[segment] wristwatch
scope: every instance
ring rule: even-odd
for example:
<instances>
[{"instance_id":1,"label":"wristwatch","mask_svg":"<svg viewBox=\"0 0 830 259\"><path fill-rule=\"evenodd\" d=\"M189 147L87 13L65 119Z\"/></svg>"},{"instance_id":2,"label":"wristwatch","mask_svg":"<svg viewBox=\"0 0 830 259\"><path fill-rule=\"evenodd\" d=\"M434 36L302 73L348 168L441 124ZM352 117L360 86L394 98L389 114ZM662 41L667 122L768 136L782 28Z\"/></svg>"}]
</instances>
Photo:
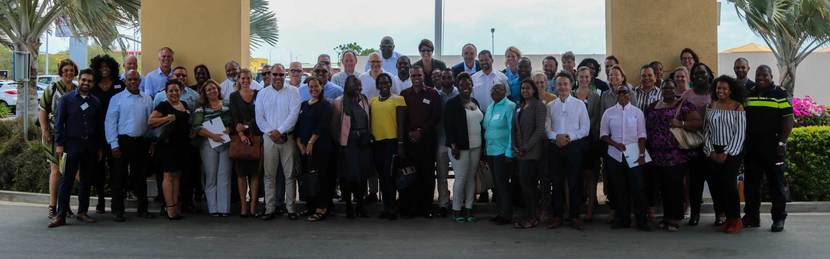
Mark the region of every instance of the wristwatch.
<instances>
[{"instance_id":1,"label":"wristwatch","mask_svg":"<svg viewBox=\"0 0 830 259\"><path fill-rule=\"evenodd\" d=\"M778 146L786 146L786 142L780 141L778 142Z\"/></svg>"}]
</instances>

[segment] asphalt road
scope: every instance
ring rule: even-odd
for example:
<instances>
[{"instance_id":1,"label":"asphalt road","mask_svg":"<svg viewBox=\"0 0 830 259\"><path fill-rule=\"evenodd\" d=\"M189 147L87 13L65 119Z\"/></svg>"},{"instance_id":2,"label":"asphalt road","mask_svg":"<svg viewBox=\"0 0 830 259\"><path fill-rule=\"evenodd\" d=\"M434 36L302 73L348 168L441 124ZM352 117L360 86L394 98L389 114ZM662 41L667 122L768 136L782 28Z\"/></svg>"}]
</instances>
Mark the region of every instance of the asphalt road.
<instances>
[{"instance_id":1,"label":"asphalt road","mask_svg":"<svg viewBox=\"0 0 830 259\"><path fill-rule=\"evenodd\" d=\"M733 236L718 232L714 228L702 225L711 223L712 215L704 216L699 227L682 227L678 234L659 231L646 233L630 229L612 230L604 223L591 223L581 232L568 228L550 230L543 228L516 230L506 226L496 226L484 221L474 223L456 223L446 219L419 219L390 221L373 218L350 220L340 216L321 222L290 221L284 218L267 222L236 217L220 218L198 215L174 223L162 218L150 219L136 219L130 213L126 223L114 223L109 215L92 215L100 221L95 224L84 224L70 220L70 225L48 230L44 206L0 202L0 258L156 258L160 257L217 258L267 257L272 258L548 258L555 257L578 258L828 258L830 251L830 213L790 214L784 233L769 233L769 215L764 215L763 228L747 230Z\"/></svg>"}]
</instances>

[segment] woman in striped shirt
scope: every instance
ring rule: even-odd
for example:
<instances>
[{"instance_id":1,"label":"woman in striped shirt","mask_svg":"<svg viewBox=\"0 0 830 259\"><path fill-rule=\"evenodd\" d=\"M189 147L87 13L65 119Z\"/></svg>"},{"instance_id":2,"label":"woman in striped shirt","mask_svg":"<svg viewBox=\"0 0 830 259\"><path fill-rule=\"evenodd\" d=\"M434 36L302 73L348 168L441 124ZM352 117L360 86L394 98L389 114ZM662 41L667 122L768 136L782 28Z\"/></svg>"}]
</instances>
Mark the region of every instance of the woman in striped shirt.
<instances>
[{"instance_id":1,"label":"woman in striped shirt","mask_svg":"<svg viewBox=\"0 0 830 259\"><path fill-rule=\"evenodd\" d=\"M709 163L712 175L713 182L720 195L719 200L716 204L726 215L727 223L721 226L721 230L728 233L738 233L742 227L740 216L740 204L736 181L736 177L740 163L740 156L742 151L746 128L746 118L742 104L745 98L741 88L733 78L724 75L715 80L716 86L712 104L707 107L704 130L705 136L705 143L703 149L705 156L709 158Z\"/></svg>"}]
</instances>

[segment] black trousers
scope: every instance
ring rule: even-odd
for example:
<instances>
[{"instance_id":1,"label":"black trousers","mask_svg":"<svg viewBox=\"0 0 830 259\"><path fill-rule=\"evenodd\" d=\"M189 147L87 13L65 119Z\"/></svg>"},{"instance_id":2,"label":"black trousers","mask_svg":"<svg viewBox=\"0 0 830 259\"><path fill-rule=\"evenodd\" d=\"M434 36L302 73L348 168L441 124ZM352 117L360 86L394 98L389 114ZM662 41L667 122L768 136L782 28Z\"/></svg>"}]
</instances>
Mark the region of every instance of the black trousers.
<instances>
[{"instance_id":1,"label":"black trousers","mask_svg":"<svg viewBox=\"0 0 830 259\"><path fill-rule=\"evenodd\" d=\"M513 213L512 193L510 180L513 173L508 168L508 163L507 159L503 154L498 156L487 156L488 162L494 183L494 199L497 205L498 211L498 215L506 219L512 219Z\"/></svg>"},{"instance_id":2,"label":"black trousers","mask_svg":"<svg viewBox=\"0 0 830 259\"><path fill-rule=\"evenodd\" d=\"M118 137L119 147L121 154L121 158L113 158L114 169L111 176L112 200L112 209L113 213L124 213L124 204L125 188L128 183L132 186L132 190L137 197L138 201L138 212L146 212L148 204L147 197L146 174L146 168L148 165L148 143L142 137L131 137L122 135Z\"/></svg>"},{"instance_id":3,"label":"black trousers","mask_svg":"<svg viewBox=\"0 0 830 259\"><path fill-rule=\"evenodd\" d=\"M724 163L718 163L710 159L709 162L713 178L714 185L718 189L719 197L718 205L721 211L726 214L727 219L740 219L740 203L737 185L737 174L741 160L739 157L728 156Z\"/></svg>"},{"instance_id":4,"label":"black trousers","mask_svg":"<svg viewBox=\"0 0 830 259\"><path fill-rule=\"evenodd\" d=\"M761 189L761 181L763 177L766 177L772 204L771 211L773 220L785 220L787 216L786 209L786 192L784 184L784 179L785 163L778 164L784 159L772 159L770 155L759 154L759 152L751 152L746 155L745 161L744 190L746 201L744 211L747 216L756 219L760 218ZM766 150L776 150L774 148Z\"/></svg>"},{"instance_id":5,"label":"black trousers","mask_svg":"<svg viewBox=\"0 0 830 259\"><path fill-rule=\"evenodd\" d=\"M379 176L384 211L391 212L395 210L396 196L397 189L394 174L392 168L392 161L393 157L397 152L398 146L397 139L388 139L379 141L373 143L373 151L375 168Z\"/></svg>"},{"instance_id":6,"label":"black trousers","mask_svg":"<svg viewBox=\"0 0 830 259\"><path fill-rule=\"evenodd\" d=\"M550 144L549 151L549 160L553 183L554 188L552 192L551 199L554 217L562 217L564 212L565 202L565 193L562 187L567 183L568 197L568 207L569 217L573 219L578 219L580 214L584 193L583 188L584 186L583 173L581 169L583 164L585 141L581 140L576 140L565 146L560 148L555 144Z\"/></svg>"},{"instance_id":7,"label":"black trousers","mask_svg":"<svg viewBox=\"0 0 830 259\"><path fill-rule=\"evenodd\" d=\"M76 174L80 174L80 186L78 194L79 201L78 214L86 213L89 207L91 180L95 167L95 162L97 158L98 145L88 145L86 140L72 139L66 142L64 148L67 157L64 166L65 170L60 179L58 203L58 217L65 218L70 206L70 197L75 179Z\"/></svg>"},{"instance_id":8,"label":"black trousers","mask_svg":"<svg viewBox=\"0 0 830 259\"><path fill-rule=\"evenodd\" d=\"M101 160L95 162L95 167L94 172L92 175L92 183L95 188L97 197L97 202L98 206L105 207L105 197L107 177L109 174L110 176L113 169L113 162L110 150L111 150L108 144L104 144L102 148L103 152L103 155Z\"/></svg>"},{"instance_id":9,"label":"black trousers","mask_svg":"<svg viewBox=\"0 0 830 259\"><path fill-rule=\"evenodd\" d=\"M518 177L521 187L521 197L525 204L525 212L524 219L535 219L537 216L537 205L539 189L539 168L537 159L531 160L518 160L519 172Z\"/></svg>"},{"instance_id":10,"label":"black trousers","mask_svg":"<svg viewBox=\"0 0 830 259\"><path fill-rule=\"evenodd\" d=\"M688 162L689 170L689 196L691 215L699 215L701 206L704 187L704 182L708 183L710 193L712 197L714 209L716 215L723 215L719 202L720 195L719 191L720 189L716 187L709 163L710 159L702 155L697 155Z\"/></svg>"},{"instance_id":11,"label":"black trousers","mask_svg":"<svg viewBox=\"0 0 830 259\"><path fill-rule=\"evenodd\" d=\"M680 221L685 213L685 209L683 205L684 201L684 176L686 173L687 169L685 164L680 164L678 165L665 167L661 166L652 166L653 172L659 177L661 190L664 218L666 220Z\"/></svg>"},{"instance_id":12,"label":"black trousers","mask_svg":"<svg viewBox=\"0 0 830 259\"><path fill-rule=\"evenodd\" d=\"M643 171L641 166L630 168L625 160L619 162L614 159L609 157L606 161L608 166L608 176L615 199L614 203L615 209L614 215L616 224L622 224L626 225L630 224L630 216L633 212L639 225L647 223L646 212L646 203L643 191Z\"/></svg>"},{"instance_id":13,"label":"black trousers","mask_svg":"<svg viewBox=\"0 0 830 259\"><path fill-rule=\"evenodd\" d=\"M188 145L187 149L187 154L185 154L187 161L184 165L184 169L181 176L180 197L183 207L187 207L194 206L197 197L201 197L200 192L203 192L201 181L201 159L198 148L192 145Z\"/></svg>"},{"instance_id":14,"label":"black trousers","mask_svg":"<svg viewBox=\"0 0 830 259\"><path fill-rule=\"evenodd\" d=\"M406 142L405 149L406 155L414 165L416 178L414 189L412 195L404 202L411 203L406 205L410 210L409 212L416 215L424 215L430 211L434 197L433 191L436 183L435 168L435 163L436 139L433 133L424 133L419 141L414 143L410 142Z\"/></svg>"},{"instance_id":15,"label":"black trousers","mask_svg":"<svg viewBox=\"0 0 830 259\"><path fill-rule=\"evenodd\" d=\"M658 170L651 163L644 165L643 169L644 175L644 194L646 198L646 207L656 207L658 203L660 195L660 186L661 178L657 171Z\"/></svg>"},{"instance_id":16,"label":"black trousers","mask_svg":"<svg viewBox=\"0 0 830 259\"><path fill-rule=\"evenodd\" d=\"M317 174L317 186L310 188L316 190L316 193L305 193L307 207L312 213L314 209L328 209L334 194L331 186L335 185L330 174L334 174L329 169L328 163L330 163L329 157L331 153L327 150L315 150L311 156L301 154L300 159L302 175L310 174L311 170L315 170ZM304 178L300 176L299 180L302 181Z\"/></svg>"}]
</instances>

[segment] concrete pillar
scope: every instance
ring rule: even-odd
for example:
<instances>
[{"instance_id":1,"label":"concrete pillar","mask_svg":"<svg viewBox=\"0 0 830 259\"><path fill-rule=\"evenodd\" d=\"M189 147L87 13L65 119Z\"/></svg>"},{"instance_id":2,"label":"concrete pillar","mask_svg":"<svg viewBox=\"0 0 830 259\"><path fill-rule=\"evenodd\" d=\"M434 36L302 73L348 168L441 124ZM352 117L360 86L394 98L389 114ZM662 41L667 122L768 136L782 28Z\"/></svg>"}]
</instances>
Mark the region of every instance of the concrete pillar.
<instances>
[{"instance_id":1,"label":"concrete pillar","mask_svg":"<svg viewBox=\"0 0 830 259\"><path fill-rule=\"evenodd\" d=\"M154 0L146 0L142 2L140 18L141 22L142 48L141 60L143 73L150 72L158 67L158 50L166 46L172 48L175 52L174 66L183 66L189 71L188 76L191 83L195 82L192 72L195 65L204 64L209 68L212 78L220 82L225 79L224 66L225 62L232 60L238 61L244 69L249 63L250 2L246 0L178 0L174 1Z\"/></svg>"},{"instance_id":2,"label":"concrete pillar","mask_svg":"<svg viewBox=\"0 0 830 259\"><path fill-rule=\"evenodd\" d=\"M694 50L700 58L701 62L705 63L714 71L718 71L717 48L717 21L718 17L716 0L701 0L687 1L665 0L606 0L606 54L618 57L627 76L627 81L633 85L639 85L639 68L643 65L655 60L661 61L664 65L665 77L672 70L680 65L680 54L681 50L688 47Z\"/></svg>"}]
</instances>

